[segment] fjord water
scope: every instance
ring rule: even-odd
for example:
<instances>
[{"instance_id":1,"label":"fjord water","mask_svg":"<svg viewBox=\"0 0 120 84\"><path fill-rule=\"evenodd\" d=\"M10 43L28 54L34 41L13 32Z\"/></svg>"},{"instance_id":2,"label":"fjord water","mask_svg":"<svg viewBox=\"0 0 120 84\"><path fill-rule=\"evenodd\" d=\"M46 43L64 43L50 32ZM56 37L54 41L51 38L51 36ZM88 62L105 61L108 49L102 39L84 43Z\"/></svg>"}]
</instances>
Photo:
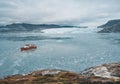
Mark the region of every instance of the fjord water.
<instances>
[{"instance_id":1,"label":"fjord water","mask_svg":"<svg viewBox=\"0 0 120 84\"><path fill-rule=\"evenodd\" d=\"M93 66L102 64L107 63L116 62L120 61L120 34L118 33L112 34L114 33L108 33L104 34L98 33L92 29L83 28L85 29L74 28L72 29L66 28L68 29L61 28L63 29L55 29L43 30L42 33L38 31L36 32L21 32L1 33L0 36L0 77L4 77L9 75L20 74L25 74L35 70L48 69L58 69L75 71L79 72L85 69ZM33 51L20 51L20 48L26 44L27 43L33 44L37 45L37 49Z\"/></svg>"}]
</instances>

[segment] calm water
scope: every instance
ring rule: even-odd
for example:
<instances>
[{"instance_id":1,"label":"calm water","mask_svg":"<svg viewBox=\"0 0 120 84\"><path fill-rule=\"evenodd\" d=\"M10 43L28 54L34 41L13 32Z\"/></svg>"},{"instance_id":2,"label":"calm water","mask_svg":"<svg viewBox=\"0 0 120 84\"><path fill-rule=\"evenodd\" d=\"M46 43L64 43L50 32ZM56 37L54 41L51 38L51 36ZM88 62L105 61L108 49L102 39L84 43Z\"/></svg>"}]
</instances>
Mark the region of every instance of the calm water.
<instances>
[{"instance_id":1,"label":"calm water","mask_svg":"<svg viewBox=\"0 0 120 84\"><path fill-rule=\"evenodd\" d=\"M96 33L91 30L82 29L52 29L50 30L44 30L45 33L35 32L12 33L0 34L0 77L3 77L8 75L21 74L25 74L35 70L44 69L57 69L70 70L79 72L89 67L106 63L116 62L120 61L120 34L102 34ZM36 44L38 48L34 51L21 52L19 47L25 46L23 45L27 43L29 43Z\"/></svg>"}]
</instances>

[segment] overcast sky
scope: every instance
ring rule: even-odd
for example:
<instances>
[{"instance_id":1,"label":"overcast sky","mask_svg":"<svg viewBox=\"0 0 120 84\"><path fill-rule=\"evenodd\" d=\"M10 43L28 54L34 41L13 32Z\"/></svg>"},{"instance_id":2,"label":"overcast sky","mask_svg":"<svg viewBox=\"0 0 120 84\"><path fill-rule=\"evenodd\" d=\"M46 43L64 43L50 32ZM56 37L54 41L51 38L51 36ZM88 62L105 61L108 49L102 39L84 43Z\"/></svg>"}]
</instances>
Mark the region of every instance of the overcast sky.
<instances>
[{"instance_id":1,"label":"overcast sky","mask_svg":"<svg viewBox=\"0 0 120 84\"><path fill-rule=\"evenodd\" d=\"M120 15L120 0L0 0L0 24L8 24L17 22L32 23L48 23L65 24L70 24L81 25L96 26L100 25L111 19L119 19Z\"/></svg>"}]
</instances>

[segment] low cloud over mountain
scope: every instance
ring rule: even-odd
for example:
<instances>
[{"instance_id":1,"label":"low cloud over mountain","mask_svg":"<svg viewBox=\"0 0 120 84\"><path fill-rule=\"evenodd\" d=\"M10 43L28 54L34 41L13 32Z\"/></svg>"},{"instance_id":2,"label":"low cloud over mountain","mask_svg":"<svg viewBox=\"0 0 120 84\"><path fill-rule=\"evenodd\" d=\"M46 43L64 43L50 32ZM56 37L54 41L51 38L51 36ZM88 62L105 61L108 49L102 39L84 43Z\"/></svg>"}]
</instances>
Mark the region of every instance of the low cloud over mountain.
<instances>
[{"instance_id":1,"label":"low cloud over mountain","mask_svg":"<svg viewBox=\"0 0 120 84\"><path fill-rule=\"evenodd\" d=\"M76 24L81 25L81 24L85 25L96 26L100 24L104 23L108 20L112 19L119 18L120 13L119 8L120 10L120 4L119 6L120 1L118 0L91 0L93 1L87 0L4 0L0 1L0 24L4 24L20 22L29 23L47 23L52 24L50 23L65 24Z\"/></svg>"}]
</instances>

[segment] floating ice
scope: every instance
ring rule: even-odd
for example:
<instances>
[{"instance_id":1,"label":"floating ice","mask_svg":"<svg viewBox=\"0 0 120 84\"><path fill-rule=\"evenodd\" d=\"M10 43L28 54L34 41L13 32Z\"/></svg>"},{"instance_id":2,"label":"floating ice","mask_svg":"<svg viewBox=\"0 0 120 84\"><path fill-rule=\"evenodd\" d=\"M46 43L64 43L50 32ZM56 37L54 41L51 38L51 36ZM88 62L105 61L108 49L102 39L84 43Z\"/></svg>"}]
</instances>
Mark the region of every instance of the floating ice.
<instances>
[{"instance_id":1,"label":"floating ice","mask_svg":"<svg viewBox=\"0 0 120 84\"><path fill-rule=\"evenodd\" d=\"M96 32L100 29L96 28L57 28L55 29L48 29L42 30L43 33L48 34L70 34L73 33L71 34L82 33L91 33Z\"/></svg>"}]
</instances>

